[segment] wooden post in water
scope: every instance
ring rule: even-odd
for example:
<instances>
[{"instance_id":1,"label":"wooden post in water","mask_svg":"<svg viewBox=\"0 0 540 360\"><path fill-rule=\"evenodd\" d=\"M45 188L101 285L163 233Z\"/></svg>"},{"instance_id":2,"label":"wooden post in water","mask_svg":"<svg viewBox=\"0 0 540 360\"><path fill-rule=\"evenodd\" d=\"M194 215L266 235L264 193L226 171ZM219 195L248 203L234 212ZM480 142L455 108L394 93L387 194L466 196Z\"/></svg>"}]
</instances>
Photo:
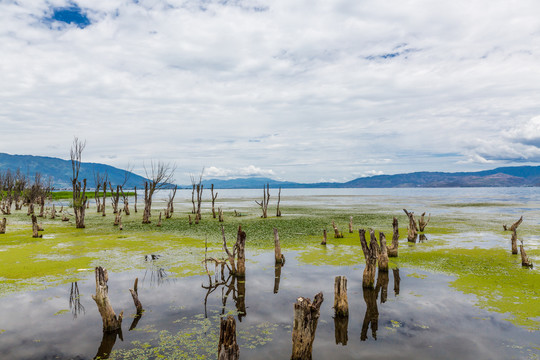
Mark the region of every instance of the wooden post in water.
<instances>
[{"instance_id":1,"label":"wooden post in water","mask_svg":"<svg viewBox=\"0 0 540 360\"><path fill-rule=\"evenodd\" d=\"M383 232L379 232L379 236L380 246L377 250L377 255L378 265L379 271L388 272L388 268L389 260L387 251L386 240L385 236ZM371 242L377 243L374 232L373 230L370 230L371 240Z\"/></svg>"},{"instance_id":2,"label":"wooden post in water","mask_svg":"<svg viewBox=\"0 0 540 360\"><path fill-rule=\"evenodd\" d=\"M405 212L409 219L408 234L408 241L411 242L416 242L417 235L418 229L415 218L414 217L414 212L409 212L405 209L402 210Z\"/></svg>"},{"instance_id":3,"label":"wooden post in water","mask_svg":"<svg viewBox=\"0 0 540 360\"><path fill-rule=\"evenodd\" d=\"M520 253L522 262L522 266L532 268L533 266L533 264L529 259L524 249L523 243L521 240L520 249Z\"/></svg>"},{"instance_id":4,"label":"wooden post in water","mask_svg":"<svg viewBox=\"0 0 540 360\"><path fill-rule=\"evenodd\" d=\"M108 332L115 331L121 328L123 313L122 311L117 317L108 298L108 277L107 270L100 267L95 267L96 291L96 295L92 295L93 300L96 302L98 309L102 318L104 332Z\"/></svg>"},{"instance_id":5,"label":"wooden post in water","mask_svg":"<svg viewBox=\"0 0 540 360\"><path fill-rule=\"evenodd\" d=\"M275 265L275 269L274 288L273 293L276 294L278 293L279 289L281 273L281 270L283 266L283 263L276 263Z\"/></svg>"},{"instance_id":6,"label":"wooden post in water","mask_svg":"<svg viewBox=\"0 0 540 360\"><path fill-rule=\"evenodd\" d=\"M418 222L419 231L422 232L424 232L425 227L427 226L430 220L430 213L428 216L427 220L425 220L425 213L426 212L422 213L420 218Z\"/></svg>"},{"instance_id":7,"label":"wooden post in water","mask_svg":"<svg viewBox=\"0 0 540 360\"><path fill-rule=\"evenodd\" d=\"M38 225L36 216L34 215L32 215L32 227L33 233L32 237L35 238L40 238L44 235L41 235L38 233L39 229L39 225Z\"/></svg>"},{"instance_id":8,"label":"wooden post in water","mask_svg":"<svg viewBox=\"0 0 540 360\"><path fill-rule=\"evenodd\" d=\"M338 230L337 226L336 226L334 221L332 221L332 225L334 230L334 238L343 238L343 237L342 233Z\"/></svg>"},{"instance_id":9,"label":"wooden post in water","mask_svg":"<svg viewBox=\"0 0 540 360\"><path fill-rule=\"evenodd\" d=\"M323 301L323 294L321 292L314 296L313 304L309 298L299 297L294 305L294 319L292 337L293 346L292 351L291 360L312 360L312 348L318 321L320 314L320 308Z\"/></svg>"},{"instance_id":10,"label":"wooden post in water","mask_svg":"<svg viewBox=\"0 0 540 360\"><path fill-rule=\"evenodd\" d=\"M377 247L376 241L371 241L368 246L365 236L365 229L359 229L360 240L365 259L366 265L363 274L363 287L372 288L374 287L376 269L377 257Z\"/></svg>"},{"instance_id":11,"label":"wooden post in water","mask_svg":"<svg viewBox=\"0 0 540 360\"><path fill-rule=\"evenodd\" d=\"M228 315L226 319L221 317L220 327L220 331L218 349L218 360L239 360L239 347L236 340L236 321L232 315Z\"/></svg>"},{"instance_id":12,"label":"wooden post in water","mask_svg":"<svg viewBox=\"0 0 540 360\"><path fill-rule=\"evenodd\" d=\"M388 257L398 257L399 237L399 230L398 221L396 217L394 217L393 220L393 232L392 243L391 245L387 247Z\"/></svg>"},{"instance_id":13,"label":"wooden post in water","mask_svg":"<svg viewBox=\"0 0 540 360\"><path fill-rule=\"evenodd\" d=\"M129 289L130 292L132 296L137 313L137 317L138 316L142 315L143 309L142 305L138 297L138 278L136 278L134 282L133 289Z\"/></svg>"},{"instance_id":14,"label":"wooden post in water","mask_svg":"<svg viewBox=\"0 0 540 360\"><path fill-rule=\"evenodd\" d=\"M275 247L275 263L278 264L278 263L281 264L285 262L285 258L283 254L281 252L280 242L279 237L278 230L277 228L273 228L274 233Z\"/></svg>"},{"instance_id":15,"label":"wooden post in water","mask_svg":"<svg viewBox=\"0 0 540 360\"><path fill-rule=\"evenodd\" d=\"M237 252L237 271L235 275L240 276L245 276L245 249L246 233L242 230L240 225L238 228L237 241L235 245Z\"/></svg>"},{"instance_id":16,"label":"wooden post in water","mask_svg":"<svg viewBox=\"0 0 540 360\"><path fill-rule=\"evenodd\" d=\"M327 243L327 233L326 229L323 229L323 242L322 240L321 245L326 245Z\"/></svg>"},{"instance_id":17,"label":"wooden post in water","mask_svg":"<svg viewBox=\"0 0 540 360\"><path fill-rule=\"evenodd\" d=\"M334 309L336 317L347 317L349 314L348 306L347 289L347 280L346 276L335 276L334 293Z\"/></svg>"},{"instance_id":18,"label":"wooden post in water","mask_svg":"<svg viewBox=\"0 0 540 360\"><path fill-rule=\"evenodd\" d=\"M6 230L6 226L7 222L6 218L4 217L0 223L0 234L5 234Z\"/></svg>"}]
</instances>

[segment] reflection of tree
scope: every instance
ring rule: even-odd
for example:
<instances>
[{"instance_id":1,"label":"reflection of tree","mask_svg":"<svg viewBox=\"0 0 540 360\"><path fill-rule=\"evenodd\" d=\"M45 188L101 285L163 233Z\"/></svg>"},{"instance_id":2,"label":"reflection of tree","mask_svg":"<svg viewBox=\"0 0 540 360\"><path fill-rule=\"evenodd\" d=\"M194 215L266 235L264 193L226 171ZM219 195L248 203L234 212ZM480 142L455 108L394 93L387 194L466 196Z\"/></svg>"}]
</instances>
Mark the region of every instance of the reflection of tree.
<instances>
[{"instance_id":1,"label":"reflection of tree","mask_svg":"<svg viewBox=\"0 0 540 360\"><path fill-rule=\"evenodd\" d=\"M379 314L377 306L377 298L378 292L376 289L364 287L363 290L363 296L366 303L366 311L362 327L361 336L361 341L365 341L367 338L367 334L368 328L371 324L372 333L372 337L376 340L376 334L378 327L378 318Z\"/></svg>"},{"instance_id":2,"label":"reflection of tree","mask_svg":"<svg viewBox=\"0 0 540 360\"><path fill-rule=\"evenodd\" d=\"M116 341L117 337L123 342L123 338L121 328L116 331L107 332L103 332L102 340L99 347L96 355L93 359L108 359Z\"/></svg>"},{"instance_id":3,"label":"reflection of tree","mask_svg":"<svg viewBox=\"0 0 540 360\"><path fill-rule=\"evenodd\" d=\"M380 303L385 303L387 299L389 276L388 272L380 271L379 270L376 287L376 291L378 294L379 290L381 294L381 298Z\"/></svg>"},{"instance_id":4,"label":"reflection of tree","mask_svg":"<svg viewBox=\"0 0 540 360\"><path fill-rule=\"evenodd\" d=\"M155 260L159 259L160 255L155 255L145 255L145 260L148 264L142 281L144 282L147 277L149 271L150 273L149 279L150 283L150 287L154 286L159 286L168 281L167 274L164 268L158 266L155 262Z\"/></svg>"},{"instance_id":5,"label":"reflection of tree","mask_svg":"<svg viewBox=\"0 0 540 360\"><path fill-rule=\"evenodd\" d=\"M335 332L335 338L336 344L342 344L343 346L347 345L348 337L348 320L349 320L348 316L335 316L334 318Z\"/></svg>"},{"instance_id":6,"label":"reflection of tree","mask_svg":"<svg viewBox=\"0 0 540 360\"><path fill-rule=\"evenodd\" d=\"M420 234L419 237L419 242L422 243L423 243L428 240L425 234Z\"/></svg>"},{"instance_id":7,"label":"reflection of tree","mask_svg":"<svg viewBox=\"0 0 540 360\"><path fill-rule=\"evenodd\" d=\"M395 296L399 295L400 289L400 280L399 269L397 268L395 269L393 269L394 281L394 290Z\"/></svg>"},{"instance_id":8,"label":"reflection of tree","mask_svg":"<svg viewBox=\"0 0 540 360\"><path fill-rule=\"evenodd\" d=\"M222 295L221 294L222 302L222 314L225 313L226 304L228 299L231 294L236 306L238 314L238 319L240 322L246 314L245 295L246 289L245 280L246 280L245 276L241 277L229 274L226 278L222 272L219 280L212 279L212 275L208 274L209 284L207 285L202 284L201 287L207 290L204 301L205 317L207 317L207 303L209 295L218 289L221 289Z\"/></svg>"},{"instance_id":9,"label":"reflection of tree","mask_svg":"<svg viewBox=\"0 0 540 360\"><path fill-rule=\"evenodd\" d=\"M281 270L284 264L282 263L276 263L275 265L275 269L274 288L273 293L276 294L278 293L279 289L281 273Z\"/></svg>"},{"instance_id":10,"label":"reflection of tree","mask_svg":"<svg viewBox=\"0 0 540 360\"><path fill-rule=\"evenodd\" d=\"M81 312L85 314L85 309L83 305L81 304L80 300L80 296L77 282L72 282L71 285L69 303L70 308L72 312L74 318L78 318L77 317Z\"/></svg>"}]
</instances>

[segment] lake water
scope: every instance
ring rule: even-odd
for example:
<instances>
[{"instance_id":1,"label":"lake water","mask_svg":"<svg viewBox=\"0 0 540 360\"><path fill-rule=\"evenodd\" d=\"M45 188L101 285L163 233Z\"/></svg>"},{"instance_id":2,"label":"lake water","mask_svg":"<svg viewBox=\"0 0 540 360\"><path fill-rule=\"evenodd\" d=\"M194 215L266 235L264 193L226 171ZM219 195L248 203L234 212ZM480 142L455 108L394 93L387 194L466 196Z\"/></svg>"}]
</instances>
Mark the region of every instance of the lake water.
<instances>
[{"instance_id":1,"label":"lake water","mask_svg":"<svg viewBox=\"0 0 540 360\"><path fill-rule=\"evenodd\" d=\"M293 304L298 296L311 297L322 290L324 297L313 352L313 359L539 359L540 334L514 325L506 320L504 315L480 309L475 304L475 296L463 294L448 286L453 277L406 268L390 271L387 278L379 276L376 290L362 289L363 263L353 266L315 266L302 263L296 251L287 252L285 266L275 268L273 252L247 251L247 278L196 276L181 278L170 277L163 258L154 259L140 257L141 270L109 274L109 295L116 311L124 310L122 335L103 336L101 319L91 295L96 292L93 272L82 272L80 281L38 291L17 293L0 298L0 359L91 359L97 356L105 357L111 348L117 351L116 358L195 358L196 354L216 358L220 314L233 314L237 320L238 339L241 359L289 359L292 347ZM428 209L434 215L489 213L483 216L514 218L523 214L529 224L540 224L540 191L536 188L452 188L448 189L282 189L282 206L350 207L372 205L375 211L387 211L389 203L398 210L403 208ZM348 279L349 318L346 324L335 321L332 310L334 278L344 274ZM220 207L253 208L253 200L262 194L262 190L219 190ZM139 277L139 295L145 311L140 319L133 318L135 310L128 290ZM470 246L499 246L500 237L470 233ZM178 190L177 207L190 209L191 190ZM165 199L169 192L161 191L157 199ZM452 206L489 203L491 206ZM270 189L274 202L278 190ZM538 237L532 236L533 241L538 244Z\"/></svg>"}]
</instances>

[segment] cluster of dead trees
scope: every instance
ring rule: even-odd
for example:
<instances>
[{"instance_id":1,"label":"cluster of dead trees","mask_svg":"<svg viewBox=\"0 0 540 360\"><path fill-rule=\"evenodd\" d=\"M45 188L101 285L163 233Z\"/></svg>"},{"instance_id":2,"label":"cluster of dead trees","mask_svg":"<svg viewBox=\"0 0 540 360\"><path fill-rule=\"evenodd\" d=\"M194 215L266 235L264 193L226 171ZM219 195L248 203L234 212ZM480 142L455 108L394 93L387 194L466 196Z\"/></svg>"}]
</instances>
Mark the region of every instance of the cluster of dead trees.
<instances>
[{"instance_id":1,"label":"cluster of dead trees","mask_svg":"<svg viewBox=\"0 0 540 360\"><path fill-rule=\"evenodd\" d=\"M25 206L29 207L27 213L29 216L35 214L43 218L45 214L45 203L50 197L53 190L52 179L44 180L40 172L36 172L33 178L23 174L19 169L12 173L9 169L4 172L0 172L0 210L3 215L11 215L13 207L18 211ZM39 206L39 211L35 210Z\"/></svg>"},{"instance_id":2,"label":"cluster of dead trees","mask_svg":"<svg viewBox=\"0 0 540 360\"><path fill-rule=\"evenodd\" d=\"M511 241L511 251L514 255L518 254L517 245L517 239L518 241L517 233L517 229L523 221L523 215L518 220L509 227L507 225L503 225L503 230L512 232ZM520 244L519 246L521 259L522 261L522 266L532 268L533 264L528 257L524 248L523 242L524 241L520 240Z\"/></svg>"}]
</instances>

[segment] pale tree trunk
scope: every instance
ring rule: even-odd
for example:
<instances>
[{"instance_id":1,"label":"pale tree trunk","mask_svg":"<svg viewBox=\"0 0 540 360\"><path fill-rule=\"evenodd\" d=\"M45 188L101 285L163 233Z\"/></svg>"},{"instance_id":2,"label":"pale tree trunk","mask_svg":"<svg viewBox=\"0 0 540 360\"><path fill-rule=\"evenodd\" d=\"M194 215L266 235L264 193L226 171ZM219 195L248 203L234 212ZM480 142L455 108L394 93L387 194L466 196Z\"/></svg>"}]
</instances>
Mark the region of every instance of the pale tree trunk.
<instances>
[{"instance_id":1,"label":"pale tree trunk","mask_svg":"<svg viewBox=\"0 0 540 360\"><path fill-rule=\"evenodd\" d=\"M425 218L425 213L426 212L422 213L420 218L418 222L419 230L420 232L424 232L425 227L427 226L430 220L430 213L428 216L427 221Z\"/></svg>"},{"instance_id":2,"label":"pale tree trunk","mask_svg":"<svg viewBox=\"0 0 540 360\"><path fill-rule=\"evenodd\" d=\"M396 217L394 217L393 220L393 233L392 242L391 246L387 249L388 253L388 257L398 257L399 239L399 230L398 221Z\"/></svg>"},{"instance_id":3,"label":"pale tree trunk","mask_svg":"<svg viewBox=\"0 0 540 360\"><path fill-rule=\"evenodd\" d=\"M115 331L121 328L123 313L122 311L117 317L108 298L108 277L107 270L100 267L95 267L96 291L96 295L92 295L93 300L96 302L99 312L102 318L103 328L103 332L108 332Z\"/></svg>"},{"instance_id":4,"label":"pale tree trunk","mask_svg":"<svg viewBox=\"0 0 540 360\"><path fill-rule=\"evenodd\" d=\"M408 234L408 241L411 242L416 242L417 235L418 229L415 218L414 217L414 212L409 212L405 209L403 209L409 219Z\"/></svg>"},{"instance_id":5,"label":"pale tree trunk","mask_svg":"<svg viewBox=\"0 0 540 360\"><path fill-rule=\"evenodd\" d=\"M347 292L347 280L346 276L335 276L334 293L334 309L336 317L347 317L349 314Z\"/></svg>"},{"instance_id":6,"label":"pale tree trunk","mask_svg":"<svg viewBox=\"0 0 540 360\"><path fill-rule=\"evenodd\" d=\"M281 217L282 214L280 208L280 201L281 187L279 187L278 196L277 206L276 215L277 217Z\"/></svg>"},{"instance_id":7,"label":"pale tree trunk","mask_svg":"<svg viewBox=\"0 0 540 360\"><path fill-rule=\"evenodd\" d=\"M0 223L0 234L5 234L6 230L6 226L7 222L6 218L4 217Z\"/></svg>"},{"instance_id":8,"label":"pale tree trunk","mask_svg":"<svg viewBox=\"0 0 540 360\"><path fill-rule=\"evenodd\" d=\"M293 346L292 351L291 360L312 360L312 349L319 317L320 315L320 308L323 301L323 296L322 292L315 295L313 302L308 298L299 297L294 305L294 319L292 337Z\"/></svg>"},{"instance_id":9,"label":"pale tree trunk","mask_svg":"<svg viewBox=\"0 0 540 360\"><path fill-rule=\"evenodd\" d=\"M363 273L363 288L374 288L376 270L377 258L377 249L376 240L374 243L372 240L368 246L365 236L365 229L359 229L360 240L363 252L365 258L366 266Z\"/></svg>"},{"instance_id":10,"label":"pale tree trunk","mask_svg":"<svg viewBox=\"0 0 540 360\"><path fill-rule=\"evenodd\" d=\"M275 263L278 264L282 264L285 262L285 258L283 254L281 252L280 242L279 237L278 230L279 229L275 228L273 229L274 233L275 247Z\"/></svg>"}]
</instances>

